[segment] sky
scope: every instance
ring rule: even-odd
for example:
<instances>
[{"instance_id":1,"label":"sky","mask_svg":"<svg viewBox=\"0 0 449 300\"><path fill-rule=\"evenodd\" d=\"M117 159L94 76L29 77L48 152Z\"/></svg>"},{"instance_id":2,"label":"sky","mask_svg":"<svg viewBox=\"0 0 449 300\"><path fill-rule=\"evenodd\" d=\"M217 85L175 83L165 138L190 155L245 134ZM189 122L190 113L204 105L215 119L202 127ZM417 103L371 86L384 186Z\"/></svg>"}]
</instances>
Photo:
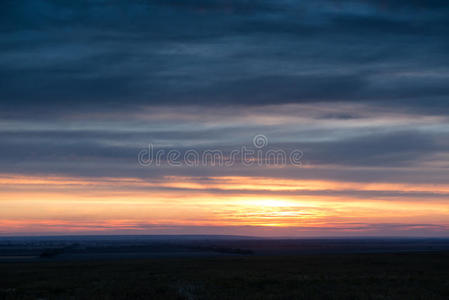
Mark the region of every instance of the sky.
<instances>
[{"instance_id":1,"label":"sky","mask_svg":"<svg viewBox=\"0 0 449 300\"><path fill-rule=\"evenodd\" d=\"M303 237L378 236L449 237L449 2L445 0L257 0L95 0L67 1L45 0L3 0L0 12L0 235L131 234L214 234Z\"/></svg>"}]
</instances>

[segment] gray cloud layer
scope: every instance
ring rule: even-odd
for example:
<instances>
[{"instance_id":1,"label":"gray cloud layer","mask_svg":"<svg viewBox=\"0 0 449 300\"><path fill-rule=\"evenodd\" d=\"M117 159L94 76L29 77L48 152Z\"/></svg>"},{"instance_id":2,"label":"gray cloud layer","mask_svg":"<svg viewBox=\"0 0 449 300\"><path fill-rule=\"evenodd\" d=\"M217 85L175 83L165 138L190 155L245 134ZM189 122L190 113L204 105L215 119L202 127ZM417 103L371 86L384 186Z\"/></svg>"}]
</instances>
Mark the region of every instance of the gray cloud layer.
<instances>
[{"instance_id":1,"label":"gray cloud layer","mask_svg":"<svg viewBox=\"0 0 449 300\"><path fill-rule=\"evenodd\" d=\"M274 139L271 146L285 149L298 148L304 152L304 163L315 168L299 171L295 169L263 170L264 176L352 181L447 182L448 122L444 117L448 112L449 80L449 3L445 1L402 0L398 1L350 0L292 1L288 0L256 1L243 0L101 1L5 0L0 11L0 140L0 171L4 173L155 178L171 175L199 176L232 175L256 176L261 170L236 167L226 170L210 168L186 169L138 169L136 160L138 151L150 142L184 151L190 147L200 150L218 148L226 152L249 142L254 135L262 133Z\"/></svg>"},{"instance_id":2,"label":"gray cloud layer","mask_svg":"<svg viewBox=\"0 0 449 300\"><path fill-rule=\"evenodd\" d=\"M19 1L7 0L2 3L0 23L1 46L0 71L0 116L5 118L38 117L72 114L79 111L97 111L134 110L147 105L199 104L204 105L259 105L263 104L348 101L355 102L375 102L435 113L446 113L449 93L449 72L446 66L449 61L449 4L445 1L288 1L211 0L155 1L62 1L40 0Z\"/></svg>"}]
</instances>

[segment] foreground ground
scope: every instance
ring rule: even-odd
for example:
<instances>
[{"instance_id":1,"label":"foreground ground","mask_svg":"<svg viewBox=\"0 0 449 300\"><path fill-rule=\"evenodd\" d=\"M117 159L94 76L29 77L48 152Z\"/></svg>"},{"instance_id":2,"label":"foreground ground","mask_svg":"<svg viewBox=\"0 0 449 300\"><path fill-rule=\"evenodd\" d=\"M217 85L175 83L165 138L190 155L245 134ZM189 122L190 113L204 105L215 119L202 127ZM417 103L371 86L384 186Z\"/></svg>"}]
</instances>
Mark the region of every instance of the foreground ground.
<instances>
[{"instance_id":1,"label":"foreground ground","mask_svg":"<svg viewBox=\"0 0 449 300\"><path fill-rule=\"evenodd\" d=\"M449 299L449 253L434 253L368 254L336 254L281 256L253 256L139 259L94 262L90 261L78 261L4 262L0 263L0 299Z\"/></svg>"}]
</instances>

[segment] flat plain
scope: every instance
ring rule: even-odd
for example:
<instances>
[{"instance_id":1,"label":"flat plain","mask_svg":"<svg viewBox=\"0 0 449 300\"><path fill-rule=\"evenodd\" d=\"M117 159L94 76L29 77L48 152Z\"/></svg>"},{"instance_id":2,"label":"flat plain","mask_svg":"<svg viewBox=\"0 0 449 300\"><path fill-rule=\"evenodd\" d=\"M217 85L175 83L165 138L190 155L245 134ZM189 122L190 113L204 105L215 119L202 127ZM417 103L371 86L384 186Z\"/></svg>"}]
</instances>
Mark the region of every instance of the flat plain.
<instances>
[{"instance_id":1,"label":"flat plain","mask_svg":"<svg viewBox=\"0 0 449 300\"><path fill-rule=\"evenodd\" d=\"M240 240L236 239L195 242L190 240L182 247L178 244L173 246L177 251L168 252L169 246L145 245L147 257L123 255L130 250L129 244L118 256L105 256L104 249L95 254L95 248L82 248L95 255L81 258L58 252L54 255L31 258L30 253L21 260L6 257L0 263L0 299L449 299L449 251L444 250L441 241L436 243L439 247L413 241L417 245L427 245L419 251L402 251L399 244L410 248L410 242L348 241L306 241ZM109 246L116 255L121 247ZM169 253L164 256L153 256L161 251ZM236 248L236 244L247 247L252 245L250 249ZM73 248L63 246L69 253ZM327 250L316 254L317 249ZM152 247L158 251L148 252ZM305 247L307 251L299 251ZM135 253L136 248L130 248Z\"/></svg>"}]
</instances>

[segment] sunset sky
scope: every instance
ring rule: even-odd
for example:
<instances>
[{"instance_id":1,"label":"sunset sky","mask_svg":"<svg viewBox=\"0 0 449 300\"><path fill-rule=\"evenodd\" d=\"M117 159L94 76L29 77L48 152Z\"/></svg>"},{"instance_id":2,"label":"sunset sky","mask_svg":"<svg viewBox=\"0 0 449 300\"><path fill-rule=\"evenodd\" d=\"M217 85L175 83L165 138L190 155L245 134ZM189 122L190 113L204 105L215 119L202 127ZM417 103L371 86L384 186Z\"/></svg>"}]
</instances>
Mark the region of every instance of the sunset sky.
<instances>
[{"instance_id":1,"label":"sunset sky","mask_svg":"<svg viewBox=\"0 0 449 300\"><path fill-rule=\"evenodd\" d=\"M170 0L108 1L4 0L0 6L0 235L143 234L216 234L301 237L378 236L449 236L449 17L449 2L445 0L313 0ZM203 156L206 151L219 151L230 164L213 164L206 160L190 166L183 158L189 150ZM278 163L265 159L268 151L301 153L300 163ZM144 164L138 156L150 153L149 147L161 154L161 163ZM245 163L240 155L232 156L232 151L243 148L260 153ZM168 151L180 154L176 164L169 163ZM263 145L255 144L255 137L262 137Z\"/></svg>"}]
</instances>

